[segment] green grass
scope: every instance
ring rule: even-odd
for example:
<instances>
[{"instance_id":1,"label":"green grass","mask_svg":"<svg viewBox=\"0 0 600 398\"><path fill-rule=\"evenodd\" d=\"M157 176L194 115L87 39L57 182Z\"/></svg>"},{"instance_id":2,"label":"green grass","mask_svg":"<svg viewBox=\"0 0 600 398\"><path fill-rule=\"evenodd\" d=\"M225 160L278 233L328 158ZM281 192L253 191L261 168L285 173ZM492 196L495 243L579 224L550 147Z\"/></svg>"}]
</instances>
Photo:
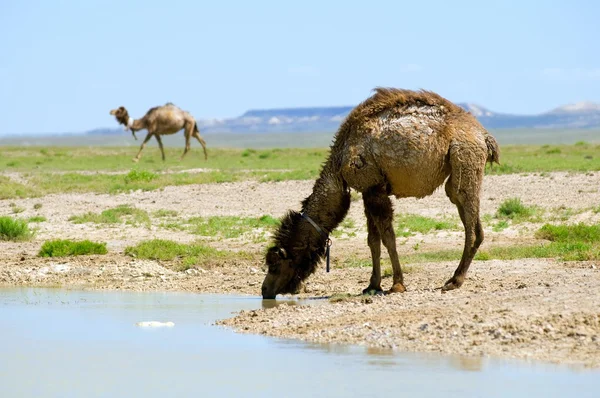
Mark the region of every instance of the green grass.
<instances>
[{"instance_id":1,"label":"green grass","mask_svg":"<svg viewBox=\"0 0 600 398\"><path fill-rule=\"evenodd\" d=\"M57 193L81 193L90 192L116 194L139 190L144 191L152 191L168 186L175 186L197 184L231 182L239 180L240 176L229 172L216 170L211 172L195 173L177 173L161 174L153 178L145 178L139 177L140 173L135 173L136 177L130 179L130 173L122 175L100 174L82 174L73 172L62 174L36 173L29 178L29 182L44 194Z\"/></svg>"},{"instance_id":2,"label":"green grass","mask_svg":"<svg viewBox=\"0 0 600 398\"><path fill-rule=\"evenodd\" d=\"M546 224L536 232L536 238L545 239L553 242L574 243L582 242L589 243L600 243L600 224L594 225L588 225L581 223L574 225L556 225Z\"/></svg>"},{"instance_id":3,"label":"green grass","mask_svg":"<svg viewBox=\"0 0 600 398\"><path fill-rule=\"evenodd\" d=\"M265 169L283 169L292 170L319 169L328 152L327 148L308 148L262 149L258 151L254 149L227 149L211 148L208 160L204 161L203 157L193 151L180 162L181 148L165 148L167 160L162 163L158 149L149 147L145 150L143 156L130 177L146 180L155 172L167 170L180 170L200 167L216 170L231 171ZM137 147L85 147L52 147L48 148L30 147L0 147L0 153L5 165L10 164L13 171L74 171L79 170L102 171L124 171L132 169L131 159L137 151ZM503 166L494 166L493 170L487 170L494 174L503 174L507 172L580 171L600 170L600 156L598 156L598 145L581 142L574 145L553 145L552 147L539 145L502 145L501 150L501 161ZM151 173L143 175L144 170Z\"/></svg>"},{"instance_id":4,"label":"green grass","mask_svg":"<svg viewBox=\"0 0 600 398\"><path fill-rule=\"evenodd\" d=\"M178 212L174 210L163 209L159 209L153 213L153 216L158 218L175 217L178 215Z\"/></svg>"},{"instance_id":5,"label":"green grass","mask_svg":"<svg viewBox=\"0 0 600 398\"><path fill-rule=\"evenodd\" d=\"M575 225L556 225L546 224L536 232L536 237L543 241L536 245L520 245L500 247L494 247L483 250L479 250L474 259L484 261L495 259L504 260L512 260L526 258L553 258L565 261L571 261L600 260L600 224L592 225L579 224ZM462 254L462 250L454 250L422 251L414 251L406 255L400 255L403 271L407 273L420 269L413 264L429 262L460 261ZM371 259L351 256L342 260L341 267L371 267ZM385 265L388 261L387 257L382 259L383 276L391 275L391 267Z\"/></svg>"},{"instance_id":6,"label":"green grass","mask_svg":"<svg viewBox=\"0 0 600 398\"><path fill-rule=\"evenodd\" d=\"M139 190L148 191L170 186L255 180L264 182L294 180L311 180L317 177L322 164L328 155L328 148L242 149L225 149L211 148L208 161L204 161L203 156L193 152L180 162L181 148L166 148L167 161L161 162L158 148L147 148L139 163L133 165L131 159L137 151L136 147L113 148L109 147L0 147L0 165L10 166L10 170L24 173L27 184L18 183L0 175L0 199L34 197L51 193L72 192L120 193ZM588 172L600 170L599 145L579 142L574 145L509 145L501 147L501 165L486 168L487 174L534 173L546 173L554 171ZM203 168L209 171L194 173L177 172L193 168ZM81 174L76 171L91 171L99 173ZM101 174L118 171L122 174ZM356 193L351 199L358 200Z\"/></svg>"},{"instance_id":7,"label":"green grass","mask_svg":"<svg viewBox=\"0 0 600 398\"><path fill-rule=\"evenodd\" d=\"M33 209L36 210L40 210L42 207L43 206L42 203L36 203L35 205L34 203Z\"/></svg>"},{"instance_id":8,"label":"green grass","mask_svg":"<svg viewBox=\"0 0 600 398\"><path fill-rule=\"evenodd\" d=\"M498 247L478 251L475 260L489 260L493 259L510 260L522 258L554 258L566 261L600 260L600 224L592 225L579 224L574 225L556 225L546 224L536 231L536 238L548 241L538 245ZM408 256L403 257L403 261L410 263L461 260L462 250L447 250L443 251L414 253Z\"/></svg>"},{"instance_id":9,"label":"green grass","mask_svg":"<svg viewBox=\"0 0 600 398\"><path fill-rule=\"evenodd\" d=\"M124 182L127 184L138 182L149 182L159 177L157 174L146 170L140 170L134 169L127 173L124 178Z\"/></svg>"},{"instance_id":10,"label":"green grass","mask_svg":"<svg viewBox=\"0 0 600 398\"><path fill-rule=\"evenodd\" d=\"M38 189L30 186L15 182L9 178L4 176L0 176L0 200L7 199L12 199L32 197L37 197L41 195L41 191Z\"/></svg>"},{"instance_id":11,"label":"green grass","mask_svg":"<svg viewBox=\"0 0 600 398\"><path fill-rule=\"evenodd\" d=\"M32 223L36 223L43 222L47 221L46 217L42 216L33 216L28 219L28 222Z\"/></svg>"},{"instance_id":12,"label":"green grass","mask_svg":"<svg viewBox=\"0 0 600 398\"><path fill-rule=\"evenodd\" d=\"M426 234L432 231L455 229L457 228L457 223L446 220L437 220L432 218L411 214L400 214L396 216L397 228L396 228L398 236L408 237L418 233Z\"/></svg>"},{"instance_id":13,"label":"green grass","mask_svg":"<svg viewBox=\"0 0 600 398\"><path fill-rule=\"evenodd\" d=\"M115 208L105 210L98 214L99 213L88 212L82 215L70 217L68 220L76 224L86 223L107 224L119 224L123 222L134 226L141 225L150 226L150 219L146 211L132 207L128 205L120 205Z\"/></svg>"},{"instance_id":14,"label":"green grass","mask_svg":"<svg viewBox=\"0 0 600 398\"><path fill-rule=\"evenodd\" d=\"M21 207L18 207L15 203L11 203L10 205L12 213L15 214L21 213L25 211L25 209Z\"/></svg>"},{"instance_id":15,"label":"green grass","mask_svg":"<svg viewBox=\"0 0 600 398\"><path fill-rule=\"evenodd\" d=\"M60 257L84 255L102 255L107 253L106 243L98 243L87 240L80 241L64 240L57 239L59 240L46 241L42 246L38 255L41 257Z\"/></svg>"},{"instance_id":16,"label":"green grass","mask_svg":"<svg viewBox=\"0 0 600 398\"><path fill-rule=\"evenodd\" d=\"M341 267L346 268L354 268L371 267L372 265L372 259L370 258L362 258L355 255L351 255L351 256L344 258L341 262Z\"/></svg>"},{"instance_id":17,"label":"green grass","mask_svg":"<svg viewBox=\"0 0 600 398\"><path fill-rule=\"evenodd\" d=\"M509 225L507 221L505 220L501 220L492 226L492 230L495 232L500 232L507 228Z\"/></svg>"},{"instance_id":18,"label":"green grass","mask_svg":"<svg viewBox=\"0 0 600 398\"><path fill-rule=\"evenodd\" d=\"M536 212L536 209L533 207L524 205L520 198L510 198L503 201L500 205L497 211L496 216L499 218L505 218L513 220L526 220L533 216Z\"/></svg>"},{"instance_id":19,"label":"green grass","mask_svg":"<svg viewBox=\"0 0 600 398\"><path fill-rule=\"evenodd\" d=\"M225 238L237 238L247 233L257 229L269 230L279 225L279 220L267 215L258 218L252 217L223 216L201 217L196 217L188 219L189 229L192 233L209 237L219 236Z\"/></svg>"},{"instance_id":20,"label":"green grass","mask_svg":"<svg viewBox=\"0 0 600 398\"><path fill-rule=\"evenodd\" d=\"M183 244L168 240L155 239L141 242L134 246L126 247L125 254L136 258L166 261L176 261L179 263L178 270L184 270L198 265L202 266L218 264L221 261L233 259L249 258L249 254L242 252L234 252L218 250L209 246L198 243L188 244Z\"/></svg>"},{"instance_id":21,"label":"green grass","mask_svg":"<svg viewBox=\"0 0 600 398\"><path fill-rule=\"evenodd\" d=\"M501 147L501 166L496 165L492 168L487 168L486 173L491 174L534 173L560 171L572 171L576 172L595 171L600 170L600 156L598 155L600 146L596 144L590 144L579 142L574 145L555 145L551 147L544 145L509 145Z\"/></svg>"},{"instance_id":22,"label":"green grass","mask_svg":"<svg viewBox=\"0 0 600 398\"><path fill-rule=\"evenodd\" d=\"M554 221L558 220L559 221L566 221L570 219L572 217L583 212L586 210L580 209L576 210L563 205L559 207L551 210L554 214L550 217L550 220Z\"/></svg>"},{"instance_id":23,"label":"green grass","mask_svg":"<svg viewBox=\"0 0 600 398\"><path fill-rule=\"evenodd\" d=\"M352 237L356 236L356 232L352 230L356 228L355 223L351 218L347 217L346 219L342 221L338 227L333 231L332 231L331 235L336 238L342 237L345 233L348 237Z\"/></svg>"},{"instance_id":24,"label":"green grass","mask_svg":"<svg viewBox=\"0 0 600 398\"><path fill-rule=\"evenodd\" d=\"M328 154L328 148L311 148L263 149L259 151L252 149L228 149L210 148L208 160L204 160L200 148L195 148L180 162L182 147L172 148L165 148L166 161L162 162L158 148L145 148L142 158L135 166L135 172L129 177L145 179L150 175L135 175L146 170L152 173L168 170L174 171L200 167L215 170L232 171L266 169L302 170L309 168L318 168ZM76 171L80 170L99 171L125 171L133 168L132 157L137 153L138 147L85 147L54 147L41 149L34 147L0 147L0 154L5 163L11 162L13 171Z\"/></svg>"},{"instance_id":25,"label":"green grass","mask_svg":"<svg viewBox=\"0 0 600 398\"><path fill-rule=\"evenodd\" d=\"M0 240L5 241L20 241L29 240L33 236L33 232L29 228L27 221L6 216L0 216Z\"/></svg>"}]
</instances>

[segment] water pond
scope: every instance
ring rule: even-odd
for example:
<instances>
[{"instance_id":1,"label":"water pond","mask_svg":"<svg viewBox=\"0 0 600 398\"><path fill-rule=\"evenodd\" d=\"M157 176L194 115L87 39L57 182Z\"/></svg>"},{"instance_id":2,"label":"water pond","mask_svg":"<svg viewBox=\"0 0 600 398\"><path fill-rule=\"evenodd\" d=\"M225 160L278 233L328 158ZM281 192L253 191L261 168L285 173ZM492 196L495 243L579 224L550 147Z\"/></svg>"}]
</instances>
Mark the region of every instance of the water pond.
<instances>
[{"instance_id":1,"label":"water pond","mask_svg":"<svg viewBox=\"0 0 600 398\"><path fill-rule=\"evenodd\" d=\"M212 324L215 320L228 317L237 310L260 308L263 304L259 298L171 293L96 292L54 289L0 289L0 397L172 397L198 396L207 397L367 397L400 396L437 397L442 395L462 397L596 397L600 388L600 372L552 365L478 358L399 353L348 346L307 344L301 342L238 334ZM171 321L174 327L146 328L135 325L142 321ZM269 305L290 305L294 302L278 301Z\"/></svg>"}]
</instances>

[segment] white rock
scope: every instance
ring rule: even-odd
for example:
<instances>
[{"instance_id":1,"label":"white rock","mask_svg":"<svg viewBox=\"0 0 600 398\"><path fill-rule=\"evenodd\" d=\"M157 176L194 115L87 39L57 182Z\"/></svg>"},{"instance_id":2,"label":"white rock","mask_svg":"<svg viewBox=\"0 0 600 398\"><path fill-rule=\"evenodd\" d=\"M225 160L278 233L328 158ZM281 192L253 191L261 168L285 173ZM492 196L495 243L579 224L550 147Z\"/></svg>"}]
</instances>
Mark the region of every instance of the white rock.
<instances>
[{"instance_id":1,"label":"white rock","mask_svg":"<svg viewBox=\"0 0 600 398\"><path fill-rule=\"evenodd\" d=\"M166 322L152 321L142 321L144 322L140 322L136 323L136 326L143 327L175 327L174 323L170 321Z\"/></svg>"}]
</instances>

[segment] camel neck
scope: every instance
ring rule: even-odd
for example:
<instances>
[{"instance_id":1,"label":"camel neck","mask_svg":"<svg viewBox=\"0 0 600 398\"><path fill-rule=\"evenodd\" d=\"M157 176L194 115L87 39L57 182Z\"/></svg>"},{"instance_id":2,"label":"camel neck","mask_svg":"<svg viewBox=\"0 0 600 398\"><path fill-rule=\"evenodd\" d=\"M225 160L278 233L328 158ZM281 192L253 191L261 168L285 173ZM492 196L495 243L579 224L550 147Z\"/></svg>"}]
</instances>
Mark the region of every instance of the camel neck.
<instances>
[{"instance_id":1,"label":"camel neck","mask_svg":"<svg viewBox=\"0 0 600 398\"><path fill-rule=\"evenodd\" d=\"M344 182L332 166L329 160L323 168L319 177L315 182L312 193L302 202L302 212L311 218L324 231L326 235L329 235L345 217L350 205L350 194Z\"/></svg>"}]
</instances>

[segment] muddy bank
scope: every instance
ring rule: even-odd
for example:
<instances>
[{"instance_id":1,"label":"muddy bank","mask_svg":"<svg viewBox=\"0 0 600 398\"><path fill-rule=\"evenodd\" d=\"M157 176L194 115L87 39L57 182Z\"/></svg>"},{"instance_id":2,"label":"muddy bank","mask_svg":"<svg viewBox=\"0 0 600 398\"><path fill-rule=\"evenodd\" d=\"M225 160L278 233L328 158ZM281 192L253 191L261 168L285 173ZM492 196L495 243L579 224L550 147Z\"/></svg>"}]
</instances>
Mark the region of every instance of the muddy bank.
<instances>
[{"instance_id":1,"label":"muddy bank","mask_svg":"<svg viewBox=\"0 0 600 398\"><path fill-rule=\"evenodd\" d=\"M424 264L418 272L406 275L408 292L389 296L355 297L368 284L365 269L362 284L340 287L334 291L346 291L355 296L323 306L281 306L254 311L243 311L235 317L220 323L241 332L300 339L312 342L347 343L409 351L436 352L447 354L520 358L594 367L600 367L600 294L600 264L585 263L569 264L547 260L524 259L516 261L497 261L475 262L468 280L461 289L442 294L439 289L446 277L450 276L455 264ZM316 278L308 287L309 293L313 284L317 293L322 279L352 279L350 275L336 271L333 275ZM328 285L337 286L337 282L331 281Z\"/></svg>"}]
</instances>

